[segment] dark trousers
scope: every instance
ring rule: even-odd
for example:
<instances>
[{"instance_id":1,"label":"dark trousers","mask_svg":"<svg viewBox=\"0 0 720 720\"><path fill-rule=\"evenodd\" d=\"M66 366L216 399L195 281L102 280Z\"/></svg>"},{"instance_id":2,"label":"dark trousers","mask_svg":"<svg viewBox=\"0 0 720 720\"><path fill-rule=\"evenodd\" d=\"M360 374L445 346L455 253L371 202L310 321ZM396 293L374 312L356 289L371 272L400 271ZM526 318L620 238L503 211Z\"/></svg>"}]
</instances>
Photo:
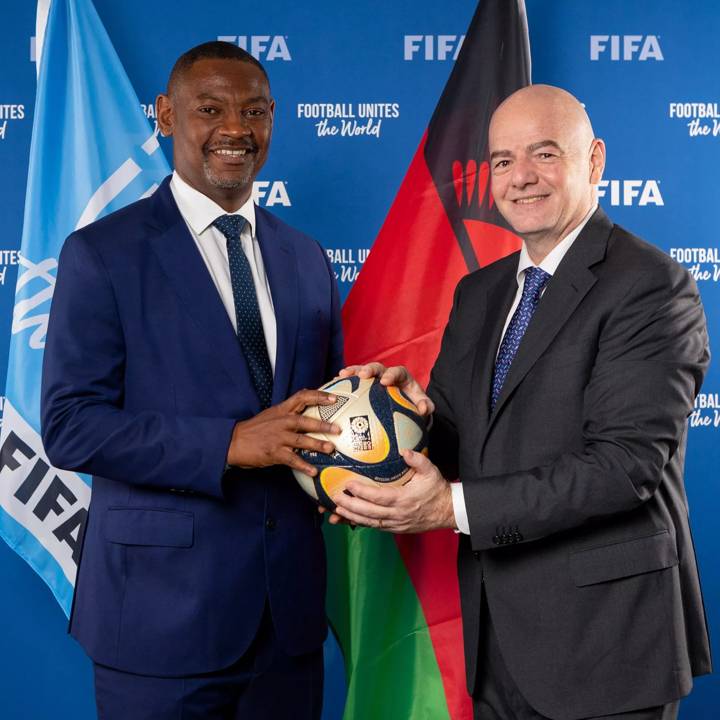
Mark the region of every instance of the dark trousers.
<instances>
[{"instance_id":1,"label":"dark trousers","mask_svg":"<svg viewBox=\"0 0 720 720\"><path fill-rule=\"evenodd\" d=\"M136 675L95 664L95 685L98 720L277 720L319 720L321 716L323 689L323 664L321 648L310 654L294 657L288 656L278 645L267 608L258 633L249 650L231 667L215 672L191 677L165 678Z\"/></svg>"},{"instance_id":2,"label":"dark trousers","mask_svg":"<svg viewBox=\"0 0 720 720\"><path fill-rule=\"evenodd\" d=\"M480 656L478 661L479 673L478 682L473 700L474 720L550 720L545 716L540 714L532 708L523 696L507 670L490 618L486 599L483 595L482 607ZM666 705L606 716L600 716L587 720L676 720L679 706L679 701Z\"/></svg>"}]
</instances>

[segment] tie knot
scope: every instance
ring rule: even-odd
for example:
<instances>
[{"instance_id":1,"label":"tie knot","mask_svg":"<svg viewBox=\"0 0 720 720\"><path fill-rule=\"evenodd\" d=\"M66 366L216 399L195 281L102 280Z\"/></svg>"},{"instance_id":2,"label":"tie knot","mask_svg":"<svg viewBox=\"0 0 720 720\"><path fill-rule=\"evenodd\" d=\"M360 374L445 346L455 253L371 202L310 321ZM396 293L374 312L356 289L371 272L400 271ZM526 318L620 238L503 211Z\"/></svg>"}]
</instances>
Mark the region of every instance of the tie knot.
<instances>
[{"instance_id":1,"label":"tie knot","mask_svg":"<svg viewBox=\"0 0 720 720\"><path fill-rule=\"evenodd\" d=\"M242 231L246 223L246 220L243 216L235 214L226 214L217 218L212 224L220 230L226 238L228 240L239 240Z\"/></svg>"},{"instance_id":2,"label":"tie knot","mask_svg":"<svg viewBox=\"0 0 720 720\"><path fill-rule=\"evenodd\" d=\"M537 267L529 267L525 272L525 278L523 294L527 295L531 293L538 296L542 290L552 276L541 268Z\"/></svg>"}]
</instances>

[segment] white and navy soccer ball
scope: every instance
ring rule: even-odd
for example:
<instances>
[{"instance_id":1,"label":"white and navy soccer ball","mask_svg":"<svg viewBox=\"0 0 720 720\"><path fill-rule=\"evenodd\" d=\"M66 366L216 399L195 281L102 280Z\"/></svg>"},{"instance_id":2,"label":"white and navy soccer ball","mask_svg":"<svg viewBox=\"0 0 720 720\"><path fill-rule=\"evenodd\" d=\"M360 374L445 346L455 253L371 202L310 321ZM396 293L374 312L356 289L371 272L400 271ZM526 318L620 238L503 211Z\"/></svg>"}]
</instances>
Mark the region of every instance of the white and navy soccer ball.
<instances>
[{"instance_id":1,"label":"white and navy soccer ball","mask_svg":"<svg viewBox=\"0 0 720 720\"><path fill-rule=\"evenodd\" d=\"M410 480L414 472L405 462L400 452L405 448L424 453L427 446L426 422L410 399L397 387L384 387L376 378L364 379L353 376L332 381L319 389L337 396L337 402L331 405L313 406L306 409L304 415L337 424L342 430L340 435L310 434L314 437L333 443L336 449L331 455L303 450L298 451L302 458L319 470L314 478L293 469L294 475L303 489L324 507L334 509L331 496L342 490L351 478L370 484L402 485Z\"/></svg>"}]
</instances>

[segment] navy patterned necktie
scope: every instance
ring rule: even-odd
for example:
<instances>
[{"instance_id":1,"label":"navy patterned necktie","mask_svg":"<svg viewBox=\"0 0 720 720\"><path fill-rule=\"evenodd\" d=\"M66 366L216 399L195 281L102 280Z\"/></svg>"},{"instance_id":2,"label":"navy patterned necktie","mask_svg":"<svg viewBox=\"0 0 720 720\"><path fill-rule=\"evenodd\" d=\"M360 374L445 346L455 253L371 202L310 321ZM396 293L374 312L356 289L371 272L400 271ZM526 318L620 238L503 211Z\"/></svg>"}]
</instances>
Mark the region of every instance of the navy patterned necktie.
<instances>
[{"instance_id":1,"label":"navy patterned necktie","mask_svg":"<svg viewBox=\"0 0 720 720\"><path fill-rule=\"evenodd\" d=\"M249 262L242 248L240 236L246 221L241 215L223 215L216 219L213 224L226 237L229 266L235 310L238 337L249 367L251 378L264 409L271 405L273 381L272 369L268 354L255 287Z\"/></svg>"},{"instance_id":2,"label":"navy patterned necktie","mask_svg":"<svg viewBox=\"0 0 720 720\"><path fill-rule=\"evenodd\" d=\"M494 409L512 363L517 353L521 341L529 325L538 303L543 289L551 277L549 273L537 267L529 267L525 272L524 284L521 299L509 323L501 344L495 364L492 384L491 403L491 411Z\"/></svg>"}]
</instances>

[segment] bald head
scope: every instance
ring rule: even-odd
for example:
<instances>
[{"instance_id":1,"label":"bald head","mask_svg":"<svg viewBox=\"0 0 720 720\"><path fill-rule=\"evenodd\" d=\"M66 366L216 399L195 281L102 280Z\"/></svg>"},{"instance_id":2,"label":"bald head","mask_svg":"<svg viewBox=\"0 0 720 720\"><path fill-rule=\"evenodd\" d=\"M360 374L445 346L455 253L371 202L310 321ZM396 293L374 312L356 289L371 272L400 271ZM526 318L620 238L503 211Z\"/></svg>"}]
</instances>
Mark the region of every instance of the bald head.
<instances>
[{"instance_id":1,"label":"bald head","mask_svg":"<svg viewBox=\"0 0 720 720\"><path fill-rule=\"evenodd\" d=\"M493 193L500 211L517 233L523 237L532 255L544 256L581 222L596 202L596 187L602 176L605 155L603 142L595 138L589 118L579 101L565 90L547 85L534 85L519 89L498 106L491 120L489 138Z\"/></svg>"},{"instance_id":2,"label":"bald head","mask_svg":"<svg viewBox=\"0 0 720 720\"><path fill-rule=\"evenodd\" d=\"M557 131L570 140L579 143L581 147L587 147L595 137L589 117L580 102L571 94L563 89L548 85L532 85L519 89L499 105L492 117L490 127L490 135L501 130L508 122L516 118L527 120L538 119L547 125L552 124Z\"/></svg>"}]
</instances>

